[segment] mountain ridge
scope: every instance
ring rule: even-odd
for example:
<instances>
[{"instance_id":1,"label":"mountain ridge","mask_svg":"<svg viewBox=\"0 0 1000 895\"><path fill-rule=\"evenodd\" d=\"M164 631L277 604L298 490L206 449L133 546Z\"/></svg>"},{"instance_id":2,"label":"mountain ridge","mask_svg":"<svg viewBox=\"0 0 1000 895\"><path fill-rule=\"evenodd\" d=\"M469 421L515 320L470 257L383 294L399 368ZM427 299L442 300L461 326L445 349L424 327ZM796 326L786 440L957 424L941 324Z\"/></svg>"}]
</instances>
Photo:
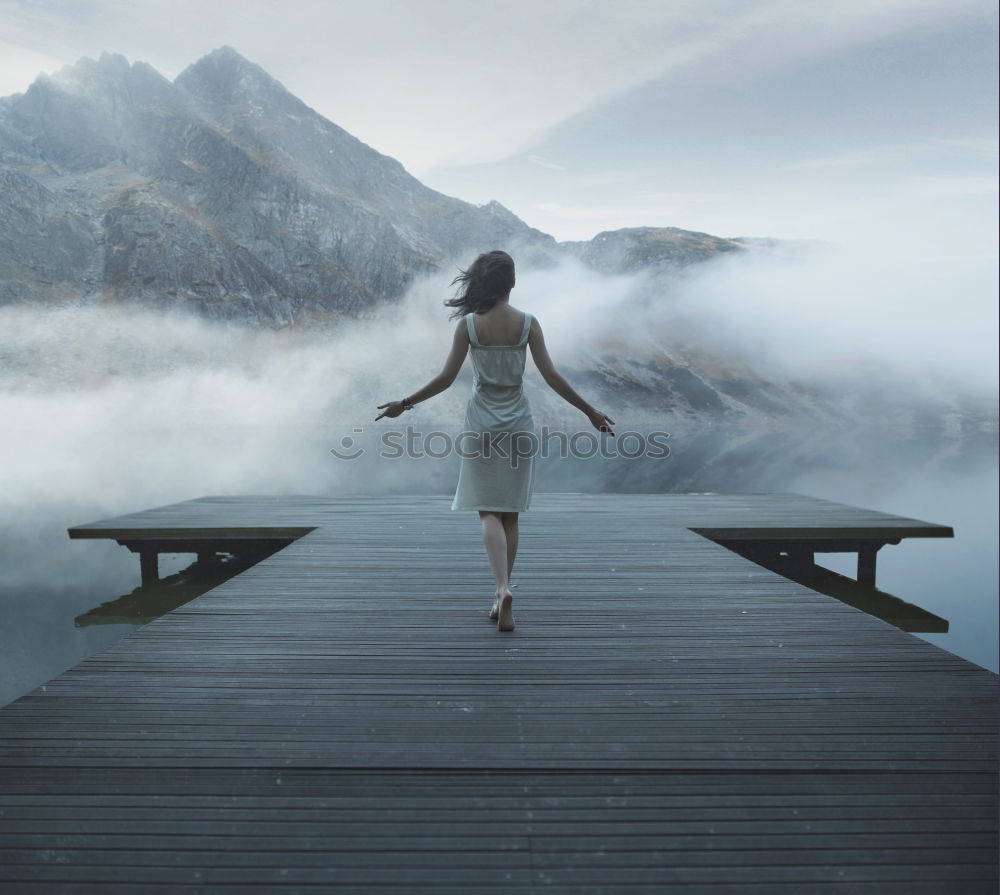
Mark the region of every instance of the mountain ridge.
<instances>
[{"instance_id":1,"label":"mountain ridge","mask_svg":"<svg viewBox=\"0 0 1000 895\"><path fill-rule=\"evenodd\" d=\"M479 207L426 187L395 159L378 152L308 106L263 69L226 45L189 64L172 82L146 63L106 52L39 78L24 92L0 100L0 168L30 177L50 194L45 208L33 208L26 187L0 207L0 232L29 264L0 257L0 302L64 300L76 290L78 299L161 307L181 304L207 317L233 319L274 327L330 317L364 315L376 302L396 300L417 277L447 268L481 251L499 247L515 251L524 265L547 265L568 254L590 258L526 223L496 200ZM67 221L90 228L95 256L84 267L102 270L101 283L54 258L43 258L16 224L24 217L42 220L35 232L56 230ZM215 259L216 276L177 257L191 251Z\"/></svg>"}]
</instances>

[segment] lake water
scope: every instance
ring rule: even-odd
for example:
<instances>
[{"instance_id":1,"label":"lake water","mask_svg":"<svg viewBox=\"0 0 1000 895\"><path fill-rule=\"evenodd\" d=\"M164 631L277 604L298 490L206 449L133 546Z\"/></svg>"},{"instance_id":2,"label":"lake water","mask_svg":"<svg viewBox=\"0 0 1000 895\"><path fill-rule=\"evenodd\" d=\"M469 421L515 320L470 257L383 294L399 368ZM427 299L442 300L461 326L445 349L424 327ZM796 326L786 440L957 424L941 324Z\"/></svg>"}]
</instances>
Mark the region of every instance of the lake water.
<instances>
[{"instance_id":1,"label":"lake water","mask_svg":"<svg viewBox=\"0 0 1000 895\"><path fill-rule=\"evenodd\" d=\"M31 482L20 482L21 505L6 508L0 518L0 593L4 622L0 636L0 704L6 704L129 634L138 624L75 624L75 618L139 586L139 558L112 540L69 540L67 527L208 494L227 493L452 493L457 469L457 458L387 461L370 451L350 468L328 453L340 433L329 428L261 433L191 429L154 434L146 456L130 440L131 465L109 463L80 450L75 468L53 465L40 450L38 468L24 473ZM812 430L752 431L692 428L670 432L670 456L661 459L547 460L538 469L537 490L629 492L707 491L794 492L954 527L955 539L909 539L878 551L877 587L949 620L948 634L914 634L992 671L998 671L998 470L996 433L952 439L936 434L853 433L836 439ZM255 473L240 465L240 481L206 475L198 457L240 457L249 438L254 445ZM854 554L820 554L820 563L853 578L856 560ZM162 557L161 577L188 565L193 556ZM165 437L176 460L165 466ZM521 523L529 544L530 510ZM83 477L90 486L72 488ZM150 453L156 464L143 466Z\"/></svg>"}]
</instances>

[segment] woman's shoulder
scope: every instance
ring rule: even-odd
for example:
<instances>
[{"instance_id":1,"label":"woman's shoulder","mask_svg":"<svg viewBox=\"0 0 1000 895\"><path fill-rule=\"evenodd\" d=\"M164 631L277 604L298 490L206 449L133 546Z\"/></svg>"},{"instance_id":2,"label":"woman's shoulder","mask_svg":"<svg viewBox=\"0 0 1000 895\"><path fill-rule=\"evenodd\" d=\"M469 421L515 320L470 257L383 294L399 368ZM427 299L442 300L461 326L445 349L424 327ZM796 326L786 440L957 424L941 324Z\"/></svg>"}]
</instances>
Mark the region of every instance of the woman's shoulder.
<instances>
[{"instance_id":1,"label":"woman's shoulder","mask_svg":"<svg viewBox=\"0 0 1000 895\"><path fill-rule=\"evenodd\" d=\"M455 322L455 330L454 330L456 337L469 340L469 328L471 324L471 313L460 316Z\"/></svg>"},{"instance_id":2,"label":"woman's shoulder","mask_svg":"<svg viewBox=\"0 0 1000 895\"><path fill-rule=\"evenodd\" d=\"M530 319L534 322L537 318L533 313L517 308L511 305L509 309L515 315L523 315L521 318L525 320Z\"/></svg>"}]
</instances>

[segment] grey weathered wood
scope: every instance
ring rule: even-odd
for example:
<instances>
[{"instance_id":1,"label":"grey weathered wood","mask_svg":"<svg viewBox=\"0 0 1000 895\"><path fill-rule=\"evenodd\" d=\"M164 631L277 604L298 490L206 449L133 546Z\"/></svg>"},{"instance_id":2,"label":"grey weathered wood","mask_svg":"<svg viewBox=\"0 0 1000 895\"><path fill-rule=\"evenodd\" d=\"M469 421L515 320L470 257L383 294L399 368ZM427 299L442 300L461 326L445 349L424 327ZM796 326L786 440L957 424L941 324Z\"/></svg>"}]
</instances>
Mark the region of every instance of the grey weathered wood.
<instances>
[{"instance_id":1,"label":"grey weathered wood","mask_svg":"<svg viewBox=\"0 0 1000 895\"><path fill-rule=\"evenodd\" d=\"M514 574L517 631L501 635L487 619L491 587L475 514L449 512L447 497L214 496L75 527L70 536L211 545L225 539L298 540L0 710L0 890L14 892L302 891L609 892L993 892L996 886L996 675L850 607L761 567L702 536L824 542L950 536L949 528L795 495L540 495L522 519L522 548Z\"/></svg>"}]
</instances>

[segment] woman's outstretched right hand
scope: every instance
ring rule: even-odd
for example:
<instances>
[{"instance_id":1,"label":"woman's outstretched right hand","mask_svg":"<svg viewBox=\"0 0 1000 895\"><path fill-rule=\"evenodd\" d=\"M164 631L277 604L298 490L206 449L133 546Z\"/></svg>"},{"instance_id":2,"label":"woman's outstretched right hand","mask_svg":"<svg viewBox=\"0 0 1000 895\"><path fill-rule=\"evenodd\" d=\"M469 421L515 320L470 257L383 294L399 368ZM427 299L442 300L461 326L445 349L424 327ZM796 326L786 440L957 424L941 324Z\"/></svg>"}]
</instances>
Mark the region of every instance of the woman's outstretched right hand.
<instances>
[{"instance_id":1,"label":"woman's outstretched right hand","mask_svg":"<svg viewBox=\"0 0 1000 895\"><path fill-rule=\"evenodd\" d=\"M391 401L384 404L378 405L377 409L384 411L375 418L375 422L384 417L395 418L401 415L405 409L401 401Z\"/></svg>"},{"instance_id":2,"label":"woman's outstretched right hand","mask_svg":"<svg viewBox=\"0 0 1000 895\"><path fill-rule=\"evenodd\" d=\"M614 425L614 421L605 414L598 411L593 411L592 413L588 413L588 417L595 428L602 432L610 433L614 437L614 433L610 425Z\"/></svg>"}]
</instances>

